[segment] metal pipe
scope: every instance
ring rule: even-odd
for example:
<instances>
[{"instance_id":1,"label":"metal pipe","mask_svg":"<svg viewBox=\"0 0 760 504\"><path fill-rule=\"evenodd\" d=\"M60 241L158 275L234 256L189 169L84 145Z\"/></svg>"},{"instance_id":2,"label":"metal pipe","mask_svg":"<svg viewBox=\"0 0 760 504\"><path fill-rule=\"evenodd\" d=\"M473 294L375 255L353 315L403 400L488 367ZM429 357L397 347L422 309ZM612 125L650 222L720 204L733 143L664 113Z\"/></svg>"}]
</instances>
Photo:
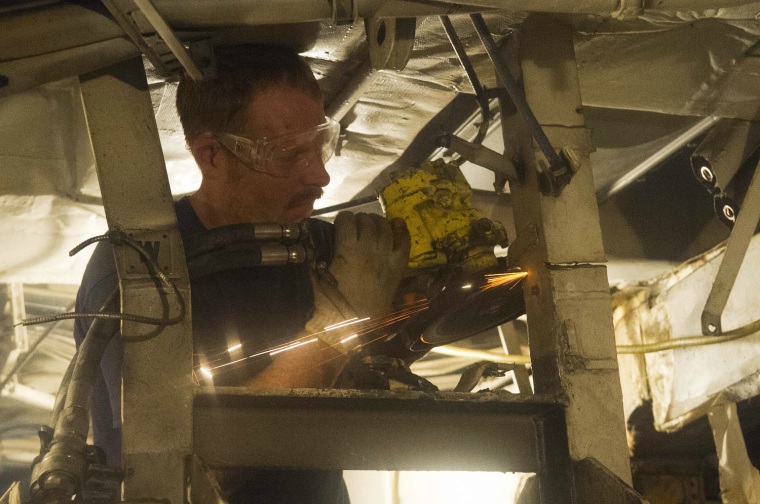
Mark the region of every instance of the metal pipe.
<instances>
[{"instance_id":1,"label":"metal pipe","mask_svg":"<svg viewBox=\"0 0 760 504\"><path fill-rule=\"evenodd\" d=\"M675 138L654 154L645 160L607 188L597 193L597 201L601 203L613 196L636 180L680 149L687 143L697 137L706 132L721 120L721 119L712 115L701 120Z\"/></svg>"},{"instance_id":2,"label":"metal pipe","mask_svg":"<svg viewBox=\"0 0 760 504\"><path fill-rule=\"evenodd\" d=\"M440 21L455 52L459 61L466 73L475 93L477 102L481 111L482 119L477 136L472 142L476 144L481 144L487 134L490 123L490 102L485 96L483 87L460 39L457 34L452 22L448 16L440 16Z\"/></svg>"},{"instance_id":3,"label":"metal pipe","mask_svg":"<svg viewBox=\"0 0 760 504\"><path fill-rule=\"evenodd\" d=\"M470 60L467 54L463 44L458 36L452 23L448 16L440 16L440 20L443 27L459 61L466 73L477 96L482 97L484 89Z\"/></svg>"}]
</instances>

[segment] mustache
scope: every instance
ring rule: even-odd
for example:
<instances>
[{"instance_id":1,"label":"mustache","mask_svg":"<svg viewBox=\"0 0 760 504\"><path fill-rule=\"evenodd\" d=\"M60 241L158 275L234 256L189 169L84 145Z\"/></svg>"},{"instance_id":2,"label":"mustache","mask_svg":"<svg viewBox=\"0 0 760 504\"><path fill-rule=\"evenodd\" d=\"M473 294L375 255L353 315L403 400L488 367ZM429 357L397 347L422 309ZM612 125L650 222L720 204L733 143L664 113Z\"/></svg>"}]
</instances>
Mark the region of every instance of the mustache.
<instances>
[{"instance_id":1,"label":"mustache","mask_svg":"<svg viewBox=\"0 0 760 504\"><path fill-rule=\"evenodd\" d=\"M296 208L306 203L310 203L322 197L324 193L323 189L318 187L309 188L293 196L288 204L288 208Z\"/></svg>"}]
</instances>

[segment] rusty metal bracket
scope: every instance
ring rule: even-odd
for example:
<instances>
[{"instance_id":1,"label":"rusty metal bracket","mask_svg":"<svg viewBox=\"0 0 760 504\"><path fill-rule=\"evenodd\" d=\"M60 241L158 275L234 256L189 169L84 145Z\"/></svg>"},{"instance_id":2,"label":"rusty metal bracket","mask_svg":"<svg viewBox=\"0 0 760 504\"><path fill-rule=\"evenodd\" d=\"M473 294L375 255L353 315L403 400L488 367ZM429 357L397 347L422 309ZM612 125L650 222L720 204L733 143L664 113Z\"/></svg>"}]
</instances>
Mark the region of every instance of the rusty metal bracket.
<instances>
[{"instance_id":1,"label":"rusty metal bracket","mask_svg":"<svg viewBox=\"0 0 760 504\"><path fill-rule=\"evenodd\" d=\"M756 168L745 198L726 246L725 253L701 316L702 333L706 335L722 335L721 317L732 289L750 242L760 219L760 169Z\"/></svg>"},{"instance_id":2,"label":"rusty metal bracket","mask_svg":"<svg viewBox=\"0 0 760 504\"><path fill-rule=\"evenodd\" d=\"M497 76L512 100L517 110L524 120L533 138L548 162L548 166L540 170L539 175L540 189L544 194L558 196L569 182L575 171L571 165L564 156L560 156L555 150L529 106L519 85L511 74L507 65L483 19L481 14L471 14L470 18L494 66Z\"/></svg>"},{"instance_id":3,"label":"rusty metal bracket","mask_svg":"<svg viewBox=\"0 0 760 504\"><path fill-rule=\"evenodd\" d=\"M416 28L416 18L365 18L365 28L369 47L370 63L375 70L402 70L410 59L414 43Z\"/></svg>"}]
</instances>

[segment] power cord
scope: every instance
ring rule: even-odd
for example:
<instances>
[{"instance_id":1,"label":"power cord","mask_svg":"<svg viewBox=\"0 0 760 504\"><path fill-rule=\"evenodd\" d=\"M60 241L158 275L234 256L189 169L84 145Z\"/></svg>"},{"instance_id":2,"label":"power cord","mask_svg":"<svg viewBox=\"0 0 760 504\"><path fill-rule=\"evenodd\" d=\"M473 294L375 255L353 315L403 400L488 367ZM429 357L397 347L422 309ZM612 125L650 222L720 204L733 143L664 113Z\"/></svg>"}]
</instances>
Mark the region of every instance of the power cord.
<instances>
[{"instance_id":1,"label":"power cord","mask_svg":"<svg viewBox=\"0 0 760 504\"><path fill-rule=\"evenodd\" d=\"M675 349L709 345L722 343L735 340L749 336L760 331L760 320L755 321L740 327L726 332L721 336L696 336L680 338L662 342L647 344L621 345L617 345L617 354L643 354Z\"/></svg>"},{"instance_id":2,"label":"power cord","mask_svg":"<svg viewBox=\"0 0 760 504\"><path fill-rule=\"evenodd\" d=\"M77 246L68 253L71 257L93 243L106 240L115 246L129 246L139 253L149 267L150 272L158 278L165 289L173 291L179 305L179 313L173 317L158 318L126 313L92 313L70 312L24 320L17 324L26 326L69 319L86 318L106 319L127 321L163 327L176 324L183 320L186 314L186 306L185 301L175 283L162 271L160 267L139 241L135 240L119 229L115 228L102 235L96 236L88 239ZM164 294L162 290L157 286L160 294Z\"/></svg>"}]
</instances>

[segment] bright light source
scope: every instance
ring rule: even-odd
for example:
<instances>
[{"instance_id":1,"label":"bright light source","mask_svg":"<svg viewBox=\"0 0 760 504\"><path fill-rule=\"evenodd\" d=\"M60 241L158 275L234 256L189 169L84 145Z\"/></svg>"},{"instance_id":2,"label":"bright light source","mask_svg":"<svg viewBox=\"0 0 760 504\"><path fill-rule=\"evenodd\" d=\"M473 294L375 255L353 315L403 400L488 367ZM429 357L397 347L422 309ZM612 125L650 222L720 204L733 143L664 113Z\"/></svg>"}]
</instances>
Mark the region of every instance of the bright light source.
<instances>
[{"instance_id":1,"label":"bright light source","mask_svg":"<svg viewBox=\"0 0 760 504\"><path fill-rule=\"evenodd\" d=\"M209 369L205 367L200 367L200 372L209 378L213 378L213 375Z\"/></svg>"},{"instance_id":2,"label":"bright light source","mask_svg":"<svg viewBox=\"0 0 760 504\"><path fill-rule=\"evenodd\" d=\"M352 502L359 504L389 504L393 502L408 502L418 504L457 504L475 502L493 502L512 504L516 501L516 494L527 474L488 472L432 472L420 471L395 473L386 471L344 471L344 477Z\"/></svg>"},{"instance_id":3,"label":"bright light source","mask_svg":"<svg viewBox=\"0 0 760 504\"><path fill-rule=\"evenodd\" d=\"M230 352L230 353L241 348L242 348L242 344L237 344L228 348L228 352Z\"/></svg>"},{"instance_id":4,"label":"bright light source","mask_svg":"<svg viewBox=\"0 0 760 504\"><path fill-rule=\"evenodd\" d=\"M472 284L466 284L461 287L464 290L470 289L472 288Z\"/></svg>"}]
</instances>

